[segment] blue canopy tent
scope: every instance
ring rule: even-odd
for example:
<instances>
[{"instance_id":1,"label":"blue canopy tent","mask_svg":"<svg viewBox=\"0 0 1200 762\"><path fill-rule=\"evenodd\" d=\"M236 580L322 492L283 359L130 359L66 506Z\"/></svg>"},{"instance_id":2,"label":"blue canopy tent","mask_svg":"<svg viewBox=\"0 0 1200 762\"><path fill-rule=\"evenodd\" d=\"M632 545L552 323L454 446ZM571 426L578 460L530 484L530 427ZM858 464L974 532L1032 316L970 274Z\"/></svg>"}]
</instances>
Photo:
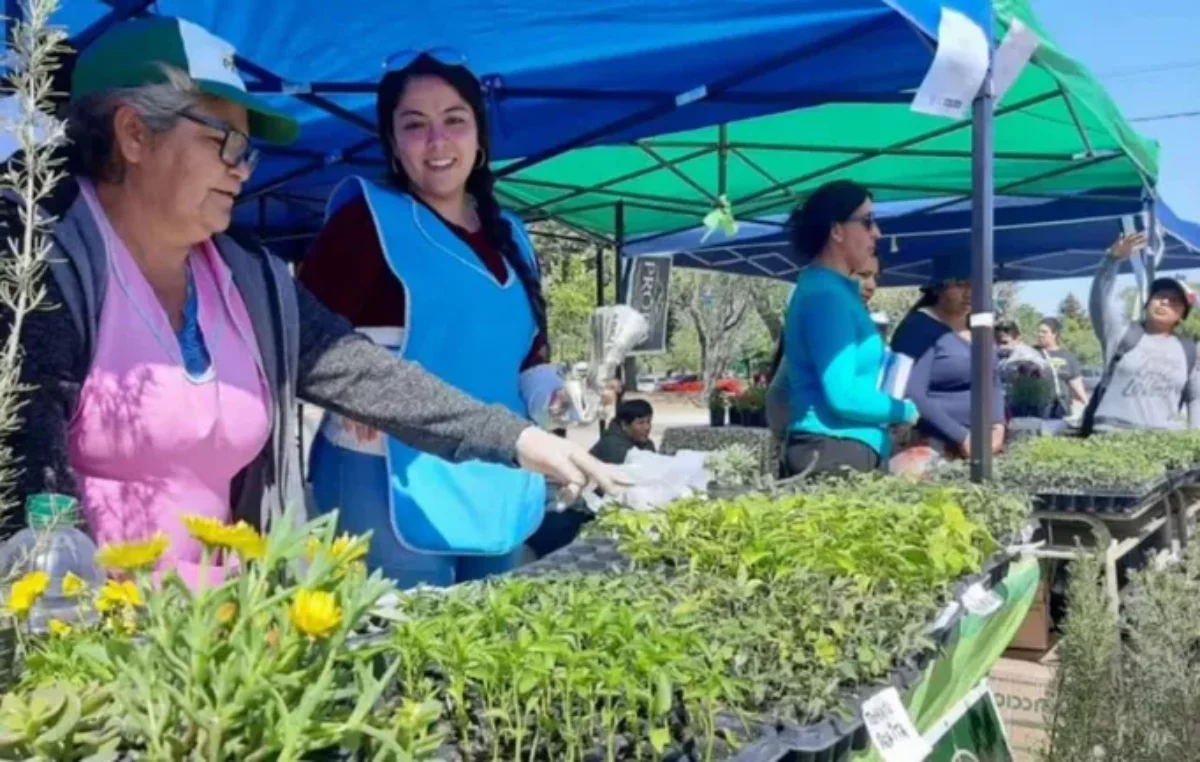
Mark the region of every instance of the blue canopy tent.
<instances>
[{"instance_id":1,"label":"blue canopy tent","mask_svg":"<svg viewBox=\"0 0 1200 762\"><path fill-rule=\"evenodd\" d=\"M257 91L270 93L303 124L302 138L294 147L271 148L239 202L238 222L255 226L281 250L288 230L306 237L320 220L329 188L348 172L380 173L383 161L374 128L371 92L386 58L400 50L452 46L461 52L486 85L496 160L508 160L499 171L510 175L575 147L608 145L820 104L847 103L907 103L930 65L944 8L955 10L980 29L985 58L992 60L994 10L1029 12L1024 0L742 0L732 7L684 0L577 0L552 5L533 0L414 0L403 4L365 3L351 9L321 0L219 4L214 0L71 0L57 16L80 49L123 18L150 13L184 16L234 43L240 54L233 61ZM988 407L986 382L991 310L994 94L989 70L972 104L972 254L974 282L980 298L974 366L979 390L972 403L980 416ZM979 439L971 474L978 480L990 473L990 452ZM686 161L686 154L653 158L657 167Z\"/></svg>"},{"instance_id":2,"label":"blue canopy tent","mask_svg":"<svg viewBox=\"0 0 1200 762\"><path fill-rule=\"evenodd\" d=\"M998 199L995 215L995 277L999 280L1024 281L1086 276L1094 272L1100 256L1122 230L1127 218L1140 229L1148 227L1141 188L1092 192L1059 199L1029 198ZM718 231L702 242L706 230L699 228L662 237L647 237L629 242L623 250L628 257L671 254L677 266L793 280L799 270L789 253L783 217L768 221L743 223L733 238ZM932 205L930 201L882 203L876 206L884 234L879 251L885 266L882 286L916 286L926 281L934 257L970 251L971 215L969 204L958 203L922 214L921 209ZM1158 270L1164 272L1200 267L1200 224L1181 219L1160 199L1152 206L1165 244Z\"/></svg>"},{"instance_id":3,"label":"blue canopy tent","mask_svg":"<svg viewBox=\"0 0 1200 762\"><path fill-rule=\"evenodd\" d=\"M230 3L202 0L70 0L55 17L82 47L120 19L150 13L187 17L233 43L240 53L236 63L256 91L279 94L278 104L304 124L299 143L286 149L269 148L242 200L240 220L277 233L311 229L331 185L350 172L381 172L382 156L375 136L373 91L386 59L399 51L449 46L462 53L487 86L493 133L493 160L515 160L500 171L507 174L582 145L610 144L818 104L837 102L907 102L930 65L942 7L954 8L988 30L990 0L741 0L733 7L690 0L593 0L550 4L535 0L413 0L402 3L362 3L352 7L320 0Z\"/></svg>"}]
</instances>

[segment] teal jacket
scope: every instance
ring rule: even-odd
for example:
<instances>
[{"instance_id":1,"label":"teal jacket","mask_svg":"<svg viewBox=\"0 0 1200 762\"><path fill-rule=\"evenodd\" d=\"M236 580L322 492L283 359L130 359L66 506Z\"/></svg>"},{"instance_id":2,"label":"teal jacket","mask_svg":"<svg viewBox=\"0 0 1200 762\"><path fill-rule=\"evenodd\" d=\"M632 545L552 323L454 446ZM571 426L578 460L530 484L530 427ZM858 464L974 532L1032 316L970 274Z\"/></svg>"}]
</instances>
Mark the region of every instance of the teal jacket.
<instances>
[{"instance_id":1,"label":"teal jacket","mask_svg":"<svg viewBox=\"0 0 1200 762\"><path fill-rule=\"evenodd\" d=\"M787 312L784 339L791 411L790 431L853 439L863 442L886 459L889 448L888 425L914 421L918 415L912 401L893 398L877 388L885 356L885 344L860 297L858 281L823 266L811 265L800 271Z\"/></svg>"}]
</instances>

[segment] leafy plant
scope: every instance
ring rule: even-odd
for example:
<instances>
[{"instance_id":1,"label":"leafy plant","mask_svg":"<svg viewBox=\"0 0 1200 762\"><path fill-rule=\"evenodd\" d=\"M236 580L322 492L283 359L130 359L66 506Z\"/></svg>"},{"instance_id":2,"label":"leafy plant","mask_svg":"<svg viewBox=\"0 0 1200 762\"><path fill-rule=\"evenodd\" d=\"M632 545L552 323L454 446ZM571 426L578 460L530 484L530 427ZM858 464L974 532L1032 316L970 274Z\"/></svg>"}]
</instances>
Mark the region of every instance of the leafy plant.
<instances>
[{"instance_id":1,"label":"leafy plant","mask_svg":"<svg viewBox=\"0 0 1200 762\"><path fill-rule=\"evenodd\" d=\"M1014 445L1006 456L997 460L994 476L997 480L1036 492L1060 491L1121 490L1142 488L1167 475L1167 462L1160 454L1138 444L1134 438L1121 436L1096 436L1085 439L1069 437L1037 437L1021 441Z\"/></svg>"},{"instance_id":2,"label":"leafy plant","mask_svg":"<svg viewBox=\"0 0 1200 762\"><path fill-rule=\"evenodd\" d=\"M746 445L734 444L709 454L705 458L705 468L713 474L713 481L719 486L747 486L757 484L761 475L760 456L755 450Z\"/></svg>"},{"instance_id":3,"label":"leafy plant","mask_svg":"<svg viewBox=\"0 0 1200 762\"><path fill-rule=\"evenodd\" d=\"M1056 685L1050 712L1052 735L1044 758L1056 762L1083 762L1098 759L1150 762L1195 758L1200 742L1200 590L1200 553L1192 546L1178 565L1133 573L1125 594L1125 604L1119 621L1113 616L1108 600L1097 584L1098 560L1075 563Z\"/></svg>"},{"instance_id":4,"label":"leafy plant","mask_svg":"<svg viewBox=\"0 0 1200 762\"><path fill-rule=\"evenodd\" d=\"M111 696L108 690L97 685L79 686L56 682L21 692L6 693L0 701L0 759L41 759L65 762L99 762L116 759L121 737L119 724L112 712Z\"/></svg>"},{"instance_id":5,"label":"leafy plant","mask_svg":"<svg viewBox=\"0 0 1200 762\"><path fill-rule=\"evenodd\" d=\"M49 23L59 7L58 0L25 0L22 4L24 21L8 20L10 35L5 77L10 84L1 94L14 100L17 115L2 127L13 136L24 160L10 163L0 175L0 191L15 201L24 230L6 230L0 269L0 323L5 331L0 346L0 537L14 505L11 489L17 474L15 457L7 442L9 434L20 430L22 398L29 390L20 383L22 358L21 329L26 317L43 306L46 295L41 279L52 244L46 234L50 221L38 209L63 177L60 160L54 154L65 138L65 123L52 116L53 76L66 49L66 31Z\"/></svg>"},{"instance_id":6,"label":"leafy plant","mask_svg":"<svg viewBox=\"0 0 1200 762\"><path fill-rule=\"evenodd\" d=\"M305 526L293 516L284 516L265 539L245 525L225 526L207 519L187 518L188 530L206 546L203 568L217 552L236 557L241 571L223 582L190 588L174 573L153 584L148 573L165 546L157 540L100 548L103 563L133 576L133 581L108 582L93 601L103 618L103 638L91 643L87 631L33 645L29 681L54 675L110 685L112 701L124 719L124 742L155 760L298 760L323 749L376 750L393 759L411 755L396 738L402 730L419 745L418 723L424 715L408 705L385 707L384 694L394 672L374 673L377 649L348 647L348 638L361 628L381 597L395 588L377 573L367 577L360 559L365 552L365 539L333 538L335 517L325 516Z\"/></svg>"}]
</instances>

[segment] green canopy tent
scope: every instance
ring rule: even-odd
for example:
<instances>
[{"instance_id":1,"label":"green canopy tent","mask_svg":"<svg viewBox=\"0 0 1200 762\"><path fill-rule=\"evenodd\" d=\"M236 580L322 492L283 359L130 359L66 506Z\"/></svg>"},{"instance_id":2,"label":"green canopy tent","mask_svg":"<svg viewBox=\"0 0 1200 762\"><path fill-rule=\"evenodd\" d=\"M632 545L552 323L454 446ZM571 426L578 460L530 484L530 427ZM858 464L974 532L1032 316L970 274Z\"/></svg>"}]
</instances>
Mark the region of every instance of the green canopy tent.
<instances>
[{"instance_id":1,"label":"green canopy tent","mask_svg":"<svg viewBox=\"0 0 1200 762\"><path fill-rule=\"evenodd\" d=\"M724 194L738 219L753 219L790 211L810 191L830 180L850 177L871 187L879 200L969 196L972 188L972 121L953 121L912 112L907 104L833 104L632 142L623 146L601 146L575 150L504 177L500 186L506 202L529 219L554 218L611 244L694 228ZM996 37L1002 38L1014 17L1037 32L1042 41L1030 64L994 109L995 193L1029 196L1052 196L1099 188L1152 186L1157 174L1157 145L1138 135L1086 69L1059 50L1036 21L1028 0L996 0Z\"/></svg>"}]
</instances>

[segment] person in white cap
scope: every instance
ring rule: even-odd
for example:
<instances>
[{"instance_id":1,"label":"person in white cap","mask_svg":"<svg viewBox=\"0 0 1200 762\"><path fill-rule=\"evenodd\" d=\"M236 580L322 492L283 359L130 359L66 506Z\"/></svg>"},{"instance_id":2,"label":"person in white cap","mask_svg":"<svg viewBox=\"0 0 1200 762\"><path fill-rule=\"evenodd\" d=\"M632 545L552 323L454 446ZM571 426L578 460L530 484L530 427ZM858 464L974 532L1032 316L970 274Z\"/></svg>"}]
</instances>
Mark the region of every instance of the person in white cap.
<instances>
[{"instance_id":1,"label":"person in white cap","mask_svg":"<svg viewBox=\"0 0 1200 762\"><path fill-rule=\"evenodd\" d=\"M14 498L53 490L79 497L90 532L99 543L142 539L162 531L171 542L159 570L176 570L193 584L200 578L202 546L186 532L183 514L198 514L223 522L243 520L258 528L304 500L296 454L293 417L298 397L385 432L415 447L453 461L477 460L525 468L578 488L592 480L608 491L616 478L608 465L499 406L485 406L357 333L292 279L285 264L248 237L229 233L235 201L254 170L258 154L250 138L285 144L298 136L298 123L249 92L237 71L234 47L191 22L157 16L116 25L81 53L72 76L67 178L43 207L52 219L46 301L57 307L27 316L20 335L24 358L21 380L32 389L22 411L23 425L8 441L22 468ZM20 235L20 207L10 201L0 206L10 235ZM6 342L12 330L11 315L1 314L0 334Z\"/></svg>"},{"instance_id":2,"label":"person in white cap","mask_svg":"<svg viewBox=\"0 0 1200 762\"><path fill-rule=\"evenodd\" d=\"M1129 430L1171 430L1200 428L1200 375L1197 371L1197 343L1179 332L1179 327L1188 316L1197 298L1192 289L1177 279L1165 277L1155 279L1151 285L1142 321L1132 321L1126 316L1124 302L1115 292L1115 280L1122 263L1147 244L1145 233L1121 235L1104 258L1094 280L1089 301L1090 314L1104 353L1105 369L1084 413L1081 433Z\"/></svg>"}]
</instances>

